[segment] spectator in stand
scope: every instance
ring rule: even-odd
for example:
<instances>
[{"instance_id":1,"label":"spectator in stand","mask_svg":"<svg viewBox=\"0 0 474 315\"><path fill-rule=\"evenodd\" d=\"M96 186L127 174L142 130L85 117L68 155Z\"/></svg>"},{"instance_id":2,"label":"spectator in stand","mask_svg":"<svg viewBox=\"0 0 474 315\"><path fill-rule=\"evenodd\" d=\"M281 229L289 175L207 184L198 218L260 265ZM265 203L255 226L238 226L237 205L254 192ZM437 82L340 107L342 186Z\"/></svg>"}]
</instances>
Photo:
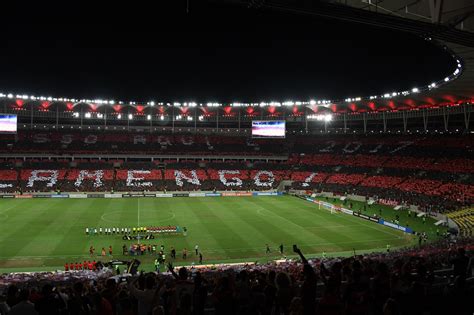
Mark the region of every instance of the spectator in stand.
<instances>
[{"instance_id":1,"label":"spectator in stand","mask_svg":"<svg viewBox=\"0 0 474 315\"><path fill-rule=\"evenodd\" d=\"M193 313L197 315L203 315L206 303L206 301L208 293L208 286L207 281L203 278L201 273L197 272L194 279L194 289L192 298L193 304Z\"/></svg>"},{"instance_id":2,"label":"spectator in stand","mask_svg":"<svg viewBox=\"0 0 474 315\"><path fill-rule=\"evenodd\" d=\"M35 302L35 307L39 314L50 315L59 314L66 306L65 302L61 296L58 292L53 291L54 287L50 284L45 284L42 289L41 296L39 300Z\"/></svg>"},{"instance_id":3,"label":"spectator in stand","mask_svg":"<svg viewBox=\"0 0 474 315\"><path fill-rule=\"evenodd\" d=\"M23 289L20 291L19 298L18 296L19 301L18 303L11 307L10 312L7 314L12 315L37 315L38 313L35 309L35 305L29 301L30 290L28 289Z\"/></svg>"},{"instance_id":4,"label":"spectator in stand","mask_svg":"<svg viewBox=\"0 0 474 315\"><path fill-rule=\"evenodd\" d=\"M276 293L276 303L275 308L277 313L289 314L290 307L292 299L294 295L294 289L292 285L291 280L288 274L284 272L279 272L276 276L275 281L277 290Z\"/></svg>"},{"instance_id":5,"label":"spectator in stand","mask_svg":"<svg viewBox=\"0 0 474 315\"><path fill-rule=\"evenodd\" d=\"M101 297L105 299L111 307L114 312L117 304L117 298L118 290L117 285L115 279L108 279L105 284L105 288L103 289L101 293ZM101 305L103 304L102 302Z\"/></svg>"},{"instance_id":6,"label":"spectator in stand","mask_svg":"<svg viewBox=\"0 0 474 315\"><path fill-rule=\"evenodd\" d=\"M234 296L234 290L233 283L229 274L225 274L217 280L215 288L213 292L213 300L215 307L215 315L223 315L228 314L230 315L235 314L236 310Z\"/></svg>"},{"instance_id":7,"label":"spectator in stand","mask_svg":"<svg viewBox=\"0 0 474 315\"><path fill-rule=\"evenodd\" d=\"M461 247L462 248L458 248L457 255L452 261L453 269L453 275L456 277L460 277L461 279L465 279L468 275L468 270L470 270L471 264L471 259L465 255L465 249Z\"/></svg>"},{"instance_id":8,"label":"spectator in stand","mask_svg":"<svg viewBox=\"0 0 474 315\"><path fill-rule=\"evenodd\" d=\"M26 301L34 303L37 310L49 309L48 313L55 314L57 309L64 314L169 314L203 314L205 308L217 314L329 314L473 314L472 298L474 287L469 260L474 250L473 238L458 238L455 242L440 240L417 247L392 250L388 253L370 253L352 257L307 258L297 249L300 259L260 264L248 264L220 266L209 268L180 268L177 274L170 265L168 272L146 274L130 280L130 284L116 282L119 278L113 271L104 268L97 271L81 270L66 273L59 272L0 274L0 286L13 307L19 303L17 287L31 289ZM313 303L318 292L322 293L318 304ZM66 303L61 307L60 298ZM190 278L195 273L194 283ZM4 303L3 309L9 307ZM454 270L448 269L454 265Z\"/></svg>"},{"instance_id":9,"label":"spectator in stand","mask_svg":"<svg viewBox=\"0 0 474 315\"><path fill-rule=\"evenodd\" d=\"M89 314L92 308L91 302L89 298L84 295L84 284L81 282L76 282L73 286L73 288L69 299L67 305L71 315Z\"/></svg>"},{"instance_id":10,"label":"spectator in stand","mask_svg":"<svg viewBox=\"0 0 474 315\"><path fill-rule=\"evenodd\" d=\"M147 275L146 278L141 277L133 279L134 278L128 278L128 288L131 295L135 297L138 301L138 315L147 315L153 312L156 300L155 298L156 292L160 292L158 287L155 291L155 278L151 275ZM144 285L139 285L144 288L142 289L137 288L137 283L144 282Z\"/></svg>"},{"instance_id":11,"label":"spectator in stand","mask_svg":"<svg viewBox=\"0 0 474 315\"><path fill-rule=\"evenodd\" d=\"M8 287L7 291L6 304L11 308L16 304L18 303L18 295L19 291L16 285L12 285Z\"/></svg>"},{"instance_id":12,"label":"spectator in stand","mask_svg":"<svg viewBox=\"0 0 474 315\"><path fill-rule=\"evenodd\" d=\"M185 314L191 311L194 286L192 282L188 278L188 271L185 267L181 267L178 272L178 275L174 270L173 266L170 262L168 265L168 271L172 274L176 281L175 289L178 300L177 301L177 306L178 312Z\"/></svg>"},{"instance_id":13,"label":"spectator in stand","mask_svg":"<svg viewBox=\"0 0 474 315\"><path fill-rule=\"evenodd\" d=\"M316 309L316 299L317 281L317 277L315 272L313 268L303 254L299 248L295 246L294 250L300 257L303 263L303 283L301 287L301 301L303 312L303 314L314 314Z\"/></svg>"}]
</instances>

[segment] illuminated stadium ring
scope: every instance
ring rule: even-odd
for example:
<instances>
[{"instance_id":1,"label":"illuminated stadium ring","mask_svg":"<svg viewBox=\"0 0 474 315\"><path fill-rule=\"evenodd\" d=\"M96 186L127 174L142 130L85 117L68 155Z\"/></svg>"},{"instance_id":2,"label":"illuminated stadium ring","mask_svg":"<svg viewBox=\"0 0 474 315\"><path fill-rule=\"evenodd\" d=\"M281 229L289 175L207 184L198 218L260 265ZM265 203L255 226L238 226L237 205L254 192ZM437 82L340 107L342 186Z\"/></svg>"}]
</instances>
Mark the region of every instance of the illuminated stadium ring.
<instances>
[{"instance_id":1,"label":"illuminated stadium ring","mask_svg":"<svg viewBox=\"0 0 474 315\"><path fill-rule=\"evenodd\" d=\"M424 39L432 43L435 49L441 49L448 53L453 59L455 63L455 69L451 73L440 79L415 87L411 87L401 91L392 90L382 94L375 94L368 96L353 96L332 100L322 99L251 102L229 102L225 103L213 102L196 102L192 101L186 102L160 101L132 101L128 102L102 99L81 99L45 96L37 96L26 94L0 93L0 100L4 99L20 109L28 102L39 103L38 109L45 112L54 103L60 103L65 105L65 111L70 112L73 118L100 119L109 118L134 120L135 115L144 117L148 120L153 120L153 115L145 114L145 109L156 106L186 108L261 107L285 107L289 108L298 107L305 107L326 109L335 113L343 112L354 113L373 112L389 110L416 110L422 108L435 107L440 104L433 104L424 100L414 101L406 98L420 98L420 95L427 96L433 93L445 96L446 90L444 86L449 85L461 77L465 69L471 66L470 55L459 49L449 47L445 44L439 43L429 37ZM183 114L178 112L174 119L180 121L205 120L206 116L192 117L183 112ZM331 119L325 113L314 110L314 114L308 115L308 119L327 121ZM87 112L74 112L74 107L81 104L88 104L93 111ZM136 113L121 113L118 109L128 106L136 108ZM100 112L99 107L108 107L114 111L105 113ZM472 98L466 98L458 101L471 102ZM160 115L158 120L165 120L164 115ZM439 93L434 92L443 86ZM439 97L447 100L451 97ZM459 87L453 90L459 91Z\"/></svg>"}]
</instances>

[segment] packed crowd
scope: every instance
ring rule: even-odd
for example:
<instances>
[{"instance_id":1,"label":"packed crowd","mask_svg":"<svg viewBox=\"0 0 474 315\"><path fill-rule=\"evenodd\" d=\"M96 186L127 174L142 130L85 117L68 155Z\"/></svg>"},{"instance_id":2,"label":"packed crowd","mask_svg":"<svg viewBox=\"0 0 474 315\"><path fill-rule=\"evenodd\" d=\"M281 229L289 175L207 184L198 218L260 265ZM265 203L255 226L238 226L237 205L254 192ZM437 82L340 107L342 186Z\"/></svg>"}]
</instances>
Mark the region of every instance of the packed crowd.
<instances>
[{"instance_id":1,"label":"packed crowd","mask_svg":"<svg viewBox=\"0 0 474 315\"><path fill-rule=\"evenodd\" d=\"M288 134L286 139L253 139L248 135L201 135L181 133L148 133L129 131L125 132L119 131L85 132L44 131L44 132L20 130L17 135L0 135L0 152L11 153L9 152L24 153L39 152L60 154L64 153L71 154L104 154L112 152L116 153L171 154L180 154L184 153L206 155L213 155L217 153L223 155L260 155L306 153L369 154L390 155L394 153L417 156L465 156L463 151L473 147L474 141L472 136L468 135L379 135L311 135L292 135Z\"/></svg>"},{"instance_id":2,"label":"packed crowd","mask_svg":"<svg viewBox=\"0 0 474 315\"><path fill-rule=\"evenodd\" d=\"M3 159L0 164L0 193L65 191L69 192L170 191L225 191L232 190L251 191L277 189L282 181L292 181L291 189L335 192L342 194L356 194L370 197L377 196L419 206L424 210L451 211L471 205L474 201L474 161L471 157L474 144L474 137L470 135L462 136L439 135L427 136L291 136L286 139L253 139L243 136L233 136L170 134L159 135L134 133L76 133L66 134L54 132L39 133L24 131L14 137L10 135L0 135L0 151L19 153L33 152L88 153L135 153L144 154L144 158L137 161L126 159L64 159ZM202 153L225 157L229 155L258 155L262 159L241 161L216 158L208 161L191 157ZM144 161L149 153L176 155L175 159L170 158ZM278 153L285 159L279 161L264 161L268 155Z\"/></svg>"},{"instance_id":3,"label":"packed crowd","mask_svg":"<svg viewBox=\"0 0 474 315\"><path fill-rule=\"evenodd\" d=\"M77 169L73 168L0 170L0 193L10 193L15 191L24 193L61 191L72 192L107 192L136 191L140 192L161 191L246 191L277 189L284 180L292 185L284 187L300 190L326 191L342 194L353 194L371 197L378 196L384 199L391 199L403 203L418 205L424 210L450 211L474 204L474 178L470 172L456 177L452 174L442 177L438 174L433 179L425 172L413 175L396 174L396 176L386 175L382 168L377 167L361 172L357 169L339 169L339 166L327 168L322 171L308 171L297 169L297 166L280 163L276 169L260 163L238 164L239 163L185 162L168 164L165 169L157 169L155 163L139 163L135 166L141 168L123 169ZM131 167L134 163L126 163Z\"/></svg>"},{"instance_id":4,"label":"packed crowd","mask_svg":"<svg viewBox=\"0 0 474 315\"><path fill-rule=\"evenodd\" d=\"M473 300L474 286L472 256L474 249L473 238L453 240L442 240L415 248L409 248L391 252L356 255L350 257L306 259L298 248L294 250L300 259L278 261L265 264L243 264L236 266L211 266L174 269L170 264L166 273L141 273L137 275L114 275L112 270L102 269L98 271L75 271L52 273L1 275L0 282L3 292L0 307L0 314L204 314L449 314L471 314L474 310Z\"/></svg>"}]
</instances>

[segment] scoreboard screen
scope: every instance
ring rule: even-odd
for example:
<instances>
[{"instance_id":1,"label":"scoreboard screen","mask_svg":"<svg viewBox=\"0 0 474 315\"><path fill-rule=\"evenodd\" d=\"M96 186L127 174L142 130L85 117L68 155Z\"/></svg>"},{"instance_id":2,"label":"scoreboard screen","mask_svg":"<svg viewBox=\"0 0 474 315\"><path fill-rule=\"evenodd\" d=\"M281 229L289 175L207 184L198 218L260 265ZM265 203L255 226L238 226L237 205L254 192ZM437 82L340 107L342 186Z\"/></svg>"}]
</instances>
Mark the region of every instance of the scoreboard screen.
<instances>
[{"instance_id":1,"label":"scoreboard screen","mask_svg":"<svg viewBox=\"0 0 474 315\"><path fill-rule=\"evenodd\" d=\"M0 114L0 133L16 133L17 131L17 115L4 114Z\"/></svg>"},{"instance_id":2,"label":"scoreboard screen","mask_svg":"<svg viewBox=\"0 0 474 315\"><path fill-rule=\"evenodd\" d=\"M252 138L285 138L286 129L286 125L284 119L283 121L279 120L275 120L271 121L252 121Z\"/></svg>"}]
</instances>

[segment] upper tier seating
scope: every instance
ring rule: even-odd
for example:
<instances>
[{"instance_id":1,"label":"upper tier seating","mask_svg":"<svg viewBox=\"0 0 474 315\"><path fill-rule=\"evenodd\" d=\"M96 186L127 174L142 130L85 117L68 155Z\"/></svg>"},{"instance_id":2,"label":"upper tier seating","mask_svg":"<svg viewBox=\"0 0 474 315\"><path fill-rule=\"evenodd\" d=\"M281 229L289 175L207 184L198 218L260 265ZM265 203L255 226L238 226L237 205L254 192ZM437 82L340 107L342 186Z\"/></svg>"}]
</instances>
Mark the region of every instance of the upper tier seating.
<instances>
[{"instance_id":1,"label":"upper tier seating","mask_svg":"<svg viewBox=\"0 0 474 315\"><path fill-rule=\"evenodd\" d=\"M255 155L266 156L274 154L285 155L290 154L323 155L313 159L317 164L336 165L340 159L345 160L344 155L360 155L364 157L351 165L366 165L381 164L387 162L389 167L395 165L399 168L407 167L427 167L431 165L435 165L455 171L459 168L464 169L473 169L472 163L466 157L466 152L472 152L474 145L474 136L469 135L463 136L440 135L430 136L362 136L350 135L316 136L310 135L290 136L286 139L254 139L244 136L233 135L229 136L182 134L156 134L133 132L129 131L125 132L100 131L94 132L58 132L26 131L20 130L17 136L13 135L0 135L0 153L32 153L45 152L57 154L101 154L114 153L155 154L241 155ZM411 156L419 159L405 160L398 163L397 160L386 161L395 154L401 156ZM442 158L460 158L459 163L454 164L446 163ZM337 155L338 159L331 158L326 154ZM433 158L441 158L433 164ZM369 156L380 156L383 158L374 158Z\"/></svg>"},{"instance_id":2,"label":"upper tier seating","mask_svg":"<svg viewBox=\"0 0 474 315\"><path fill-rule=\"evenodd\" d=\"M160 135L126 132L69 133L20 131L17 137L10 135L0 135L0 154L15 153L15 158L2 157L0 165L0 193L46 191L132 191L259 190L276 189L284 181L292 181L291 188L373 196L415 204L430 210L449 211L472 204L474 197L474 136L425 135L421 136L291 136L286 139L253 139L243 136L227 136L176 134ZM91 154L96 156L54 157L47 157L49 153L66 155ZM25 153L46 153L44 157L31 157L17 158ZM106 154L123 153L124 157L107 159ZM211 160L193 157L197 155L216 156ZM247 159L224 159L230 155L243 156ZM272 156L281 157L281 161L270 160ZM251 155L257 155L257 159L247 158Z\"/></svg>"}]
</instances>

